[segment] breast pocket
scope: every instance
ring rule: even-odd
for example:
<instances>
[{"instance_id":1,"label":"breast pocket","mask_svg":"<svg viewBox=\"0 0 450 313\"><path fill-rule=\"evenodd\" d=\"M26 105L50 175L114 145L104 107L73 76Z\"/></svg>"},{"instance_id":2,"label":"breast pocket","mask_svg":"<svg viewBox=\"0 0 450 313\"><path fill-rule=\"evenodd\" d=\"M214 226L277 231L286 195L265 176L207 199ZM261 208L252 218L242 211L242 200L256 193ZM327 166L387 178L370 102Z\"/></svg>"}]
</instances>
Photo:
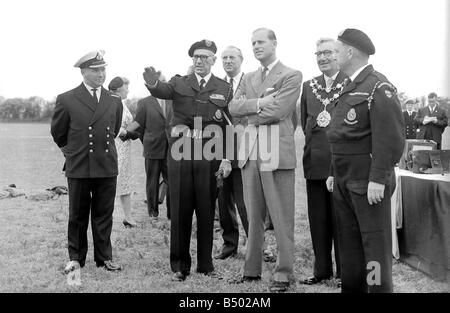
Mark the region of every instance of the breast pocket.
<instances>
[{"instance_id":1,"label":"breast pocket","mask_svg":"<svg viewBox=\"0 0 450 313\"><path fill-rule=\"evenodd\" d=\"M359 128L366 128L369 121L368 96L352 96L345 99L345 105L347 109L347 113L344 117L343 123L350 127Z\"/></svg>"},{"instance_id":2,"label":"breast pocket","mask_svg":"<svg viewBox=\"0 0 450 313\"><path fill-rule=\"evenodd\" d=\"M216 122L221 123L224 121L224 109L227 105L226 101L221 99L212 99L210 98L208 102L208 109L207 113L208 117L207 118Z\"/></svg>"}]
</instances>

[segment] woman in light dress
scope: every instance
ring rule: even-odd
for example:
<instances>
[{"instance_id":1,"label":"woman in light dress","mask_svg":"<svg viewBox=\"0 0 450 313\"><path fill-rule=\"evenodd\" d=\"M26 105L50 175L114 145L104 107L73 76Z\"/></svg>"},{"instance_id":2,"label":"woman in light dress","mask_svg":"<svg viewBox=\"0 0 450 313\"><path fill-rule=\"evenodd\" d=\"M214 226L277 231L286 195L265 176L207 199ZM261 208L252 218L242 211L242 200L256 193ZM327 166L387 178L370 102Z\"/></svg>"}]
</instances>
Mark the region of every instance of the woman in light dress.
<instances>
[{"instance_id":1,"label":"woman in light dress","mask_svg":"<svg viewBox=\"0 0 450 313\"><path fill-rule=\"evenodd\" d=\"M128 93L129 80L123 77L116 77L111 80L108 88L112 93L121 97L123 105L123 109L122 122L119 134L115 140L118 157L118 171L116 196L119 196L124 215L123 223L125 227L136 227L137 223L133 218L131 212L131 194L132 190L131 181L131 140L126 131L127 126L132 123L133 117L130 111L124 102L127 97Z\"/></svg>"}]
</instances>

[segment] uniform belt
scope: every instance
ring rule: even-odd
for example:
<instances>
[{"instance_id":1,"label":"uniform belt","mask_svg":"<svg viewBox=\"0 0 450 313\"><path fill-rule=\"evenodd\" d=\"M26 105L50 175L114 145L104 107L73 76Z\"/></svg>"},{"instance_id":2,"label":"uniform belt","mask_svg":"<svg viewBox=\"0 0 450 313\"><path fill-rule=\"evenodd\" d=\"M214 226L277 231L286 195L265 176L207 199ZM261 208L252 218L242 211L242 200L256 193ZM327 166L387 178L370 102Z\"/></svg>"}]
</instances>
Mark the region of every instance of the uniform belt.
<instances>
[{"instance_id":1,"label":"uniform belt","mask_svg":"<svg viewBox=\"0 0 450 313\"><path fill-rule=\"evenodd\" d=\"M360 154L370 154L372 151L372 145L371 138L370 136L361 140L355 141L338 142L334 143L330 143L331 149L332 154L349 155Z\"/></svg>"},{"instance_id":2,"label":"uniform belt","mask_svg":"<svg viewBox=\"0 0 450 313\"><path fill-rule=\"evenodd\" d=\"M206 134L200 129L190 129L186 127L173 127L172 130L171 136L174 137L185 137L195 139L210 139L214 137L210 135L212 134Z\"/></svg>"}]
</instances>

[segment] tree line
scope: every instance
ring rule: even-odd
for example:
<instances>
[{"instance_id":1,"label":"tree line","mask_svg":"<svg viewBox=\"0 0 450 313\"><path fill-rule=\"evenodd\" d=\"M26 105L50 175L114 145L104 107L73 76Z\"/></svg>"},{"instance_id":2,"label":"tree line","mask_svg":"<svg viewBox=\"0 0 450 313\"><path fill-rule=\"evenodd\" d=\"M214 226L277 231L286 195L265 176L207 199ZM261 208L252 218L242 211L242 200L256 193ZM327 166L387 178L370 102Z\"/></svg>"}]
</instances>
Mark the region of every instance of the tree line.
<instances>
[{"instance_id":1,"label":"tree line","mask_svg":"<svg viewBox=\"0 0 450 313\"><path fill-rule=\"evenodd\" d=\"M50 121L51 117L52 117L55 105L55 100L48 101L40 97L36 96L25 98L10 98L6 99L0 95L0 121L16 121L39 122L43 122ZM133 98L125 100L125 103L133 115L134 117L136 110L139 98ZM440 106L447 110L448 115L450 116L450 98L446 97L439 97L438 99ZM423 97L413 98L415 101L415 109L417 110L423 106L427 105L426 96L421 96ZM398 95L402 105L402 109L405 110L404 104L409 97L403 92L400 92Z\"/></svg>"}]
</instances>

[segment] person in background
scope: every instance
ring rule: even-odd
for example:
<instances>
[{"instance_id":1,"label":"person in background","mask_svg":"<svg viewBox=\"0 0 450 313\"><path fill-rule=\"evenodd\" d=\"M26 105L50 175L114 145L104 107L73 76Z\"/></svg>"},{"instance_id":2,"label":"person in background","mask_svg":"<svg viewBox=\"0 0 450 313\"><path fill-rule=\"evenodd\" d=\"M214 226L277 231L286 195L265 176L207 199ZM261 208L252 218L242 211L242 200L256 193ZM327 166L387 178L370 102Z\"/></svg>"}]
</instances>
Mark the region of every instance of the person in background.
<instances>
[{"instance_id":1,"label":"person in background","mask_svg":"<svg viewBox=\"0 0 450 313\"><path fill-rule=\"evenodd\" d=\"M130 228L138 226L136 222L133 218L131 211L131 196L132 188L131 184L132 180L131 155L131 140L137 138L137 136L132 137L126 131L127 126L133 121L133 117L130 111L124 102L126 99L129 92L128 88L129 86L129 79L122 77L114 77L108 85L108 89L114 94L121 98L123 109L122 121L119 133L119 138L114 139L117 148L118 158L118 166L119 174L117 178L117 185L116 196L119 196L124 215L123 222L124 226Z\"/></svg>"},{"instance_id":2,"label":"person in background","mask_svg":"<svg viewBox=\"0 0 450 313\"><path fill-rule=\"evenodd\" d=\"M417 126L417 122L415 121L415 117L417 113L414 109L414 100L410 99L408 99L405 104L406 108L406 109L403 113L403 115L405 123L405 129L406 139L416 139Z\"/></svg>"},{"instance_id":3,"label":"person in background","mask_svg":"<svg viewBox=\"0 0 450 313\"><path fill-rule=\"evenodd\" d=\"M218 202L220 221L222 231L223 244L221 252L214 256L217 259L225 259L236 254L238 250L239 238L239 226L237 218L236 209L237 208L245 234L248 236L248 225L247 214L244 200L241 169L238 167L237 154L237 134L234 134L235 138L234 144L234 160L231 161L232 169L230 176L224 179L222 188L219 189L218 198ZM243 74L241 70L241 66L243 61L243 57L240 49L233 46L228 46L222 53L222 64L227 77L223 78L230 84L230 92L233 96L242 81ZM234 125L239 124L245 125L247 118L233 118L232 122Z\"/></svg>"},{"instance_id":4,"label":"person in background","mask_svg":"<svg viewBox=\"0 0 450 313\"><path fill-rule=\"evenodd\" d=\"M445 110L440 107L438 102L436 93L433 92L428 95L428 106L420 109L419 110L415 118L416 123L418 124L419 130L417 134L417 139L423 139L432 140L437 143L437 149L441 149L442 135L448 123L448 118Z\"/></svg>"},{"instance_id":5,"label":"person in background","mask_svg":"<svg viewBox=\"0 0 450 313\"><path fill-rule=\"evenodd\" d=\"M160 174L162 175L164 184L168 184L167 156L168 150L168 139L170 135L170 122L173 116L172 105L167 103L171 100L157 99L153 96L149 96L139 101L136 116L134 122L128 126L127 131L135 131L138 129L141 134L143 147L143 155L145 159L146 183L147 211L150 217L159 217ZM166 204L167 214L167 218L170 219L170 208L169 191L167 188ZM166 81L162 75L158 78L162 82Z\"/></svg>"},{"instance_id":6,"label":"person in background","mask_svg":"<svg viewBox=\"0 0 450 313\"><path fill-rule=\"evenodd\" d=\"M51 123L51 135L65 157L65 172L68 182L69 199L68 250L70 260L63 271L68 274L84 266L88 249L87 231L90 217L94 244L94 257L97 267L101 267L109 271L120 271L122 266L112 261L112 254L111 235L118 168L117 155L114 138L119 134L121 123L123 107L120 97L112 94L102 87L106 77L105 62L103 58L104 50L90 52L79 59L74 66L81 69L83 81L78 87L57 96L54 112Z\"/></svg>"}]
</instances>

